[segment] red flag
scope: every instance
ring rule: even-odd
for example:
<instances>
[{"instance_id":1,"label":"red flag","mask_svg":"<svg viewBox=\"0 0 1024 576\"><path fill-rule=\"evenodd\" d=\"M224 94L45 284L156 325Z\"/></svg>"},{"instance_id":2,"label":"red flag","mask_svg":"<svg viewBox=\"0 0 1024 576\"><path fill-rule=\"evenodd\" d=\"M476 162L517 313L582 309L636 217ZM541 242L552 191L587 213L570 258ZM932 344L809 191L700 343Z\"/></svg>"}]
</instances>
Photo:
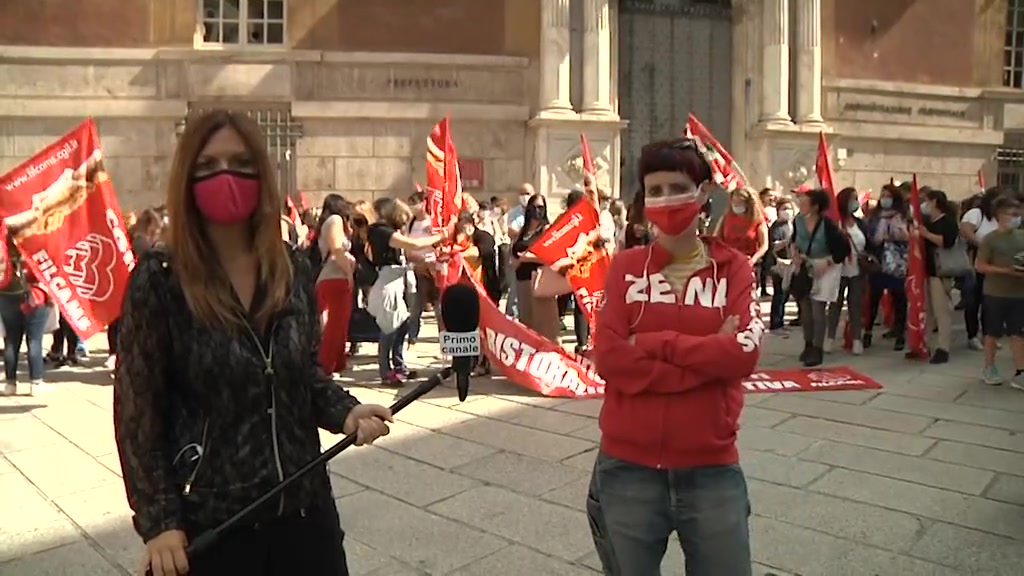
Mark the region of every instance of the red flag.
<instances>
[{"instance_id":1,"label":"red flag","mask_svg":"<svg viewBox=\"0 0 1024 576\"><path fill-rule=\"evenodd\" d=\"M79 336L85 339L100 331L119 316L129 275L136 262L104 161L95 124L90 118L31 158L0 178L0 214L29 271L37 278Z\"/></svg>"},{"instance_id":2,"label":"red flag","mask_svg":"<svg viewBox=\"0 0 1024 576\"><path fill-rule=\"evenodd\" d=\"M436 124L427 139L427 162L426 187L428 195L426 206L433 228L437 230L444 229L458 214L462 207L461 184L459 174L457 153L451 137L449 117L445 118Z\"/></svg>"},{"instance_id":3,"label":"red flag","mask_svg":"<svg viewBox=\"0 0 1024 576\"><path fill-rule=\"evenodd\" d=\"M596 206L588 202L581 201L561 214L529 247L529 251L547 265L557 269L568 267L566 276L591 328L592 341L595 336L595 307L603 295L605 279L610 262L608 250L598 246L600 238L600 215Z\"/></svg>"},{"instance_id":4,"label":"red flag","mask_svg":"<svg viewBox=\"0 0 1024 576\"><path fill-rule=\"evenodd\" d=\"M983 172L980 168L977 173L977 178L979 190L983 191L986 189L986 185L984 176Z\"/></svg>"},{"instance_id":5,"label":"red flag","mask_svg":"<svg viewBox=\"0 0 1024 576\"><path fill-rule=\"evenodd\" d=\"M7 246L7 242L8 234L6 226L2 220L0 220L0 288L6 287L10 281L13 274L13 269L10 263L10 257Z\"/></svg>"},{"instance_id":6,"label":"red flag","mask_svg":"<svg viewBox=\"0 0 1024 576\"><path fill-rule=\"evenodd\" d=\"M596 172L594 165L593 159L586 136L581 131L580 135L581 145L581 153L583 164L583 168L585 173L591 176L595 176Z\"/></svg>"},{"instance_id":7,"label":"red flag","mask_svg":"<svg viewBox=\"0 0 1024 576\"><path fill-rule=\"evenodd\" d=\"M907 301L906 343L909 349L907 356L920 359L927 359L929 355L925 330L926 322L925 299L925 285L926 279L924 238L917 236L910 239L908 253L908 265L905 286ZM912 178L910 205L914 222L918 224L922 222L922 217L920 203L920 193L915 173Z\"/></svg>"},{"instance_id":8,"label":"red flag","mask_svg":"<svg viewBox=\"0 0 1024 576\"><path fill-rule=\"evenodd\" d=\"M299 191L299 200L300 206L303 211L309 209L309 205L306 197L304 192Z\"/></svg>"},{"instance_id":9,"label":"red flag","mask_svg":"<svg viewBox=\"0 0 1024 576\"><path fill-rule=\"evenodd\" d=\"M821 187L827 191L832 197L832 201L826 214L826 216L835 222L839 222L839 217L838 204L836 200L837 191L834 185L834 172L832 169L830 156L824 132L819 132L819 141L815 166L815 170Z\"/></svg>"},{"instance_id":10,"label":"red flag","mask_svg":"<svg viewBox=\"0 0 1024 576\"><path fill-rule=\"evenodd\" d=\"M301 215L295 204L290 196L286 196L286 204L289 210L289 218L296 227L302 223L301 219Z\"/></svg>"},{"instance_id":11,"label":"red flag","mask_svg":"<svg viewBox=\"0 0 1024 576\"><path fill-rule=\"evenodd\" d=\"M717 141L706 127L691 113L688 118L686 129L686 137L694 140L711 164L713 178L717 184L727 191L731 191L746 185L749 181L726 149Z\"/></svg>"}]
</instances>

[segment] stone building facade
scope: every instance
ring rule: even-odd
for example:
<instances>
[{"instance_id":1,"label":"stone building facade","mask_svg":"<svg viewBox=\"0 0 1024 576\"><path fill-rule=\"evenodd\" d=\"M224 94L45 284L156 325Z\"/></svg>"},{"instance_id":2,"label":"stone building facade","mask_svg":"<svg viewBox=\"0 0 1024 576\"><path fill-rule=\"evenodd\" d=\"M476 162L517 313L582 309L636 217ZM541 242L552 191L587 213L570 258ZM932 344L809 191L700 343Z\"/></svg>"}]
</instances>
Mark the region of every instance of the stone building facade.
<instances>
[{"instance_id":1,"label":"stone building facade","mask_svg":"<svg viewBox=\"0 0 1024 576\"><path fill-rule=\"evenodd\" d=\"M1004 53L1008 9L1016 0L918 0L910 3L885 0L751 0L740 3L733 45L740 55L735 80L746 83L743 121L734 123L734 155L744 161L752 180L760 184L771 179L786 186L813 174L819 130L826 132L839 185L878 190L890 177L904 181L916 172L922 182L947 190L954 197L977 191L979 169L989 186L996 181L997 153L1013 123L1006 117L1006 104L1020 99L1020 89L1003 89Z\"/></svg>"},{"instance_id":2,"label":"stone building facade","mask_svg":"<svg viewBox=\"0 0 1024 576\"><path fill-rule=\"evenodd\" d=\"M96 117L119 196L130 209L159 202L176 136L191 111L222 106L249 111L263 124L284 187L312 198L334 190L354 199L406 193L423 177L426 137L433 123L449 114L469 191L482 197L507 194L525 180L556 197L579 182L580 131L586 133L604 185L627 197L638 187L635 162L643 143L680 134L691 111L731 150L755 185L773 181L788 186L812 172L819 130L827 132L839 184L876 189L889 178L904 179L916 171L924 181L960 196L975 188L979 168L989 181L1024 182L1024 93L1011 80L1024 80L1024 12L1020 18L1019 62L1004 65L1009 17L1024 0L449 0L96 0L80 3L38 0L0 3L0 171L12 167L89 115ZM1019 160L1014 175L1004 169L1010 155Z\"/></svg>"},{"instance_id":3,"label":"stone building facade","mask_svg":"<svg viewBox=\"0 0 1024 576\"><path fill-rule=\"evenodd\" d=\"M284 188L313 199L335 190L352 199L408 194L424 176L426 138L433 124L448 114L470 192L483 196L507 194L524 181L533 181L545 192L557 193L575 184L574 159L580 154L579 131L586 130L606 182L617 182L619 121L611 95L611 18L608 0L373 0L96 0L86 3L41 0L0 4L0 171L8 170L88 116L96 117L114 183L125 209L160 203L177 136L190 113L219 106L248 111L263 125ZM577 53L570 68L570 48L580 42L587 55ZM578 77L570 98L571 70Z\"/></svg>"}]
</instances>

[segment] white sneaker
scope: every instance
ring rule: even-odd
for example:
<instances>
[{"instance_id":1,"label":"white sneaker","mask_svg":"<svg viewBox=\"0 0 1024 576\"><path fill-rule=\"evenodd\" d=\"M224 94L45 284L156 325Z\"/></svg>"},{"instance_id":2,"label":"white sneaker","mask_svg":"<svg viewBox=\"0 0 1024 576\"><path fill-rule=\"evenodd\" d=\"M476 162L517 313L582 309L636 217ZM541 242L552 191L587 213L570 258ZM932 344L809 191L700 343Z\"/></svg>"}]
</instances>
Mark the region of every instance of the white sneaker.
<instances>
[{"instance_id":1,"label":"white sneaker","mask_svg":"<svg viewBox=\"0 0 1024 576\"><path fill-rule=\"evenodd\" d=\"M8 383L5 384L3 391L3 396L15 396L17 393L17 383Z\"/></svg>"},{"instance_id":2,"label":"white sneaker","mask_svg":"<svg viewBox=\"0 0 1024 576\"><path fill-rule=\"evenodd\" d=\"M52 385L46 383L41 380L31 382L30 395L34 395L38 393L46 393L52 391Z\"/></svg>"},{"instance_id":3,"label":"white sneaker","mask_svg":"<svg viewBox=\"0 0 1024 576\"><path fill-rule=\"evenodd\" d=\"M984 347L979 338L975 337L968 340L968 348L972 350L976 350L978 351L983 350Z\"/></svg>"},{"instance_id":4,"label":"white sneaker","mask_svg":"<svg viewBox=\"0 0 1024 576\"><path fill-rule=\"evenodd\" d=\"M858 356L863 354L864 349L863 344L861 340L854 340L852 344L852 349L851 351L853 355Z\"/></svg>"},{"instance_id":5,"label":"white sneaker","mask_svg":"<svg viewBox=\"0 0 1024 576\"><path fill-rule=\"evenodd\" d=\"M116 355L109 355L104 364L105 369L112 370L116 367Z\"/></svg>"},{"instance_id":6,"label":"white sneaker","mask_svg":"<svg viewBox=\"0 0 1024 576\"><path fill-rule=\"evenodd\" d=\"M829 353L833 352L835 344L834 339L830 338L826 338L823 343L823 353Z\"/></svg>"}]
</instances>

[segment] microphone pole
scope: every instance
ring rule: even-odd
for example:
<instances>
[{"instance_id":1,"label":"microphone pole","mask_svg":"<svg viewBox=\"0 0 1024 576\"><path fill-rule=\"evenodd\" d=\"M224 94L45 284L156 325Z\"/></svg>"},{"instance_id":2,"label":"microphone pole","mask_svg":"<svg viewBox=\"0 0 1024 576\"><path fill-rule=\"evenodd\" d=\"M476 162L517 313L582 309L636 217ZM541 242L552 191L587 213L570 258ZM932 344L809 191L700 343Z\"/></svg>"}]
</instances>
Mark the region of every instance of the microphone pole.
<instances>
[{"instance_id":1,"label":"microphone pole","mask_svg":"<svg viewBox=\"0 0 1024 576\"><path fill-rule=\"evenodd\" d=\"M215 528L201 534L188 545L186 555L191 558L206 551L227 531L233 528L254 512L274 499L300 479L312 471L322 466L345 450L354 445L358 435L354 433L347 436L285 479L252 503ZM452 368L445 368L396 401L390 408L391 414L396 414L417 400L435 389L451 376ZM148 569L146 574L152 574Z\"/></svg>"}]
</instances>

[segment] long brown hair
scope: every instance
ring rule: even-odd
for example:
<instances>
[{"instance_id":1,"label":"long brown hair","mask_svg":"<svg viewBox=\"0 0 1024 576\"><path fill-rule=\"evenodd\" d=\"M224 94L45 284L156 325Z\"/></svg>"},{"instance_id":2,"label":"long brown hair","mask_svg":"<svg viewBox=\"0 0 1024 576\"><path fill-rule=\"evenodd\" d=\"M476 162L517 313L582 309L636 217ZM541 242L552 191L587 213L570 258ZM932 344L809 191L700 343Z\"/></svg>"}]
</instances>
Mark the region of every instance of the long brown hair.
<instances>
[{"instance_id":1,"label":"long brown hair","mask_svg":"<svg viewBox=\"0 0 1024 576\"><path fill-rule=\"evenodd\" d=\"M261 192L259 206L250 221L253 238L253 249L259 260L259 281L265 288L266 296L254 311L253 318L260 328L267 326L276 312L283 308L289 297L292 283L292 268L286 246L281 237L280 210L282 203L263 136L257 124L245 115L217 109L192 118L187 123L176 149L167 190L167 207L169 219L168 245L174 257L174 266L190 310L203 325L237 330L245 324L245 313L239 306L232 287L214 253L192 194L192 169L200 153L214 134L225 127L235 130L246 144L257 170Z\"/></svg>"}]
</instances>

